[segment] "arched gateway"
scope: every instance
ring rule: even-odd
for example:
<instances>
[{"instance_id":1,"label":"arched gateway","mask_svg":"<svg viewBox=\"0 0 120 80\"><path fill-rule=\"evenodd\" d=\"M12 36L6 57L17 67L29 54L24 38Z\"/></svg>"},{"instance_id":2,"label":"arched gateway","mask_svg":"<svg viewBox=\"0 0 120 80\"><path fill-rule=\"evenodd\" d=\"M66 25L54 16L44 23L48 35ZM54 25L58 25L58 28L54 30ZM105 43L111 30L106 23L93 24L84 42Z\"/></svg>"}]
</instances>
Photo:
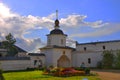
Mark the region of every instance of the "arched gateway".
<instances>
[{"instance_id":1,"label":"arched gateway","mask_svg":"<svg viewBox=\"0 0 120 80\"><path fill-rule=\"evenodd\" d=\"M58 59L57 64L58 62L58 67L70 67L70 61L68 57L64 54Z\"/></svg>"}]
</instances>

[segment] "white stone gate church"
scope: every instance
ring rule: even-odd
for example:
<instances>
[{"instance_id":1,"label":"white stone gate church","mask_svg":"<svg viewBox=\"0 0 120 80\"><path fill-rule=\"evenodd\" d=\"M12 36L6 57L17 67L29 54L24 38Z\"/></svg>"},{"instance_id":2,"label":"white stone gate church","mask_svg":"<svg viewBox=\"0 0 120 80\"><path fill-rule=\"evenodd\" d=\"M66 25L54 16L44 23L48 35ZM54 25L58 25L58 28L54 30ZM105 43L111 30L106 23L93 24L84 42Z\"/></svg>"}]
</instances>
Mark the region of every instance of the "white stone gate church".
<instances>
[{"instance_id":1,"label":"white stone gate church","mask_svg":"<svg viewBox=\"0 0 120 80\"><path fill-rule=\"evenodd\" d=\"M111 50L115 52L116 50L120 49L120 40L108 41L99 42L85 43L81 43L83 44L76 43L76 48L74 48L66 46L66 41L67 35L65 34L64 33L60 28L59 24L59 20L57 18L55 21L55 25L53 30L47 35L47 45L45 47L41 48L40 47L41 52L45 54L46 57L45 58L46 62L45 60L45 66L63 67L79 67L83 61L85 63L86 67L96 67L98 62L102 60L102 54L104 50Z\"/></svg>"},{"instance_id":2,"label":"white stone gate church","mask_svg":"<svg viewBox=\"0 0 120 80\"><path fill-rule=\"evenodd\" d=\"M59 27L59 21L57 18L55 21L54 31L53 29L50 33L50 34L47 35L47 46L46 46L42 48L40 48L41 52L45 54L46 58L46 62L45 64L46 66L50 66L53 65L51 66L62 67L68 67L72 66L72 51L75 49L67 46L66 45L66 39L67 35L63 33L63 31L59 29L60 25Z\"/></svg>"}]
</instances>

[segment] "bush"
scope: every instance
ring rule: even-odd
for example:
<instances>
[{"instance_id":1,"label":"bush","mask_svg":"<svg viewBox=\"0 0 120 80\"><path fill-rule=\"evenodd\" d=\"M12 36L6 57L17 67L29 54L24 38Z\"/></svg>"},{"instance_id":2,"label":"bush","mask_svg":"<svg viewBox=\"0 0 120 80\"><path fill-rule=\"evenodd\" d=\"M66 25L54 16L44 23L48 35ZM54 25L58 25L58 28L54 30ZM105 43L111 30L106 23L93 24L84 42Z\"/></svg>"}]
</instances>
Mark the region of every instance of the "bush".
<instances>
[{"instance_id":1,"label":"bush","mask_svg":"<svg viewBox=\"0 0 120 80\"><path fill-rule=\"evenodd\" d=\"M104 51L103 54L103 61L102 59L103 64L103 68L108 69L114 68L113 67L114 55L112 51Z\"/></svg>"},{"instance_id":2,"label":"bush","mask_svg":"<svg viewBox=\"0 0 120 80\"><path fill-rule=\"evenodd\" d=\"M2 70L0 68L0 80L5 80L2 74Z\"/></svg>"},{"instance_id":3,"label":"bush","mask_svg":"<svg viewBox=\"0 0 120 80\"><path fill-rule=\"evenodd\" d=\"M116 69L120 69L120 50L118 50L115 57L115 67Z\"/></svg>"},{"instance_id":4,"label":"bush","mask_svg":"<svg viewBox=\"0 0 120 80\"><path fill-rule=\"evenodd\" d=\"M68 76L72 76L81 75L85 75L85 71L81 70L83 71L76 70L73 68L54 68L50 70L43 73L43 74L47 74L55 76L63 76L61 77Z\"/></svg>"},{"instance_id":5,"label":"bush","mask_svg":"<svg viewBox=\"0 0 120 80\"><path fill-rule=\"evenodd\" d=\"M85 68L85 74L90 74L90 68Z\"/></svg>"},{"instance_id":6,"label":"bush","mask_svg":"<svg viewBox=\"0 0 120 80\"><path fill-rule=\"evenodd\" d=\"M84 69L80 67L73 68L76 70L83 71L84 71Z\"/></svg>"},{"instance_id":7,"label":"bush","mask_svg":"<svg viewBox=\"0 0 120 80\"><path fill-rule=\"evenodd\" d=\"M102 61L98 61L100 62L97 62L97 68L102 69L103 65L102 66Z\"/></svg>"}]
</instances>

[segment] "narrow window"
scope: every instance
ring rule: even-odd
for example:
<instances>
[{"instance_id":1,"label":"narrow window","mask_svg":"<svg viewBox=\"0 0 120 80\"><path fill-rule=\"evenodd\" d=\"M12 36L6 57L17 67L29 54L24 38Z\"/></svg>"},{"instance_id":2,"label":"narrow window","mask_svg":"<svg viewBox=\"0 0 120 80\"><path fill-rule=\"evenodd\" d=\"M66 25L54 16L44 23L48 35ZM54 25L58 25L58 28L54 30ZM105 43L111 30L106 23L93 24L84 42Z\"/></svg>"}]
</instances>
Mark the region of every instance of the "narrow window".
<instances>
[{"instance_id":1,"label":"narrow window","mask_svg":"<svg viewBox=\"0 0 120 80\"><path fill-rule=\"evenodd\" d=\"M0 54L0 57L2 57L2 54Z\"/></svg>"},{"instance_id":2,"label":"narrow window","mask_svg":"<svg viewBox=\"0 0 120 80\"><path fill-rule=\"evenodd\" d=\"M103 46L104 51L105 50L105 46Z\"/></svg>"},{"instance_id":3,"label":"narrow window","mask_svg":"<svg viewBox=\"0 0 120 80\"><path fill-rule=\"evenodd\" d=\"M50 46L51 42L51 41L52 40L48 39L48 43Z\"/></svg>"},{"instance_id":4,"label":"narrow window","mask_svg":"<svg viewBox=\"0 0 120 80\"><path fill-rule=\"evenodd\" d=\"M63 44L63 39L61 39L61 44Z\"/></svg>"},{"instance_id":5,"label":"narrow window","mask_svg":"<svg viewBox=\"0 0 120 80\"><path fill-rule=\"evenodd\" d=\"M63 54L65 54L65 51L63 51Z\"/></svg>"},{"instance_id":6,"label":"narrow window","mask_svg":"<svg viewBox=\"0 0 120 80\"><path fill-rule=\"evenodd\" d=\"M86 51L86 49L88 48L84 47L84 51Z\"/></svg>"},{"instance_id":7,"label":"narrow window","mask_svg":"<svg viewBox=\"0 0 120 80\"><path fill-rule=\"evenodd\" d=\"M88 63L91 64L91 58L88 58Z\"/></svg>"},{"instance_id":8,"label":"narrow window","mask_svg":"<svg viewBox=\"0 0 120 80\"><path fill-rule=\"evenodd\" d=\"M34 60L34 65L36 65L37 61L38 60Z\"/></svg>"}]
</instances>

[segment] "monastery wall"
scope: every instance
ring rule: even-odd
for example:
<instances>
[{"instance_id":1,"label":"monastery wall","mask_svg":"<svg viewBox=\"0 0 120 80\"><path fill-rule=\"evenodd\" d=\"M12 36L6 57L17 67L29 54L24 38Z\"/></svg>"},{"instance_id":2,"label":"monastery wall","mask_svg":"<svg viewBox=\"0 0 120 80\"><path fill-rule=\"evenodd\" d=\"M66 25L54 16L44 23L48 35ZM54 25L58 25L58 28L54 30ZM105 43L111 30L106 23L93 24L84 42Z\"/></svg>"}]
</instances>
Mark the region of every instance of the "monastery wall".
<instances>
[{"instance_id":1,"label":"monastery wall","mask_svg":"<svg viewBox=\"0 0 120 80\"><path fill-rule=\"evenodd\" d=\"M120 50L120 41L110 41L112 42L109 41L107 42L103 42L89 43L78 44L76 47L76 51L73 52L72 57L72 65L75 67L80 67L81 63L84 62L87 68L88 67L96 67L98 62L102 60L102 55L103 51L108 50L112 50L114 54L115 53L116 53L117 50Z\"/></svg>"},{"instance_id":2,"label":"monastery wall","mask_svg":"<svg viewBox=\"0 0 120 80\"><path fill-rule=\"evenodd\" d=\"M0 61L0 67L3 71L14 70L24 70L30 67L30 60L4 60Z\"/></svg>"}]
</instances>

